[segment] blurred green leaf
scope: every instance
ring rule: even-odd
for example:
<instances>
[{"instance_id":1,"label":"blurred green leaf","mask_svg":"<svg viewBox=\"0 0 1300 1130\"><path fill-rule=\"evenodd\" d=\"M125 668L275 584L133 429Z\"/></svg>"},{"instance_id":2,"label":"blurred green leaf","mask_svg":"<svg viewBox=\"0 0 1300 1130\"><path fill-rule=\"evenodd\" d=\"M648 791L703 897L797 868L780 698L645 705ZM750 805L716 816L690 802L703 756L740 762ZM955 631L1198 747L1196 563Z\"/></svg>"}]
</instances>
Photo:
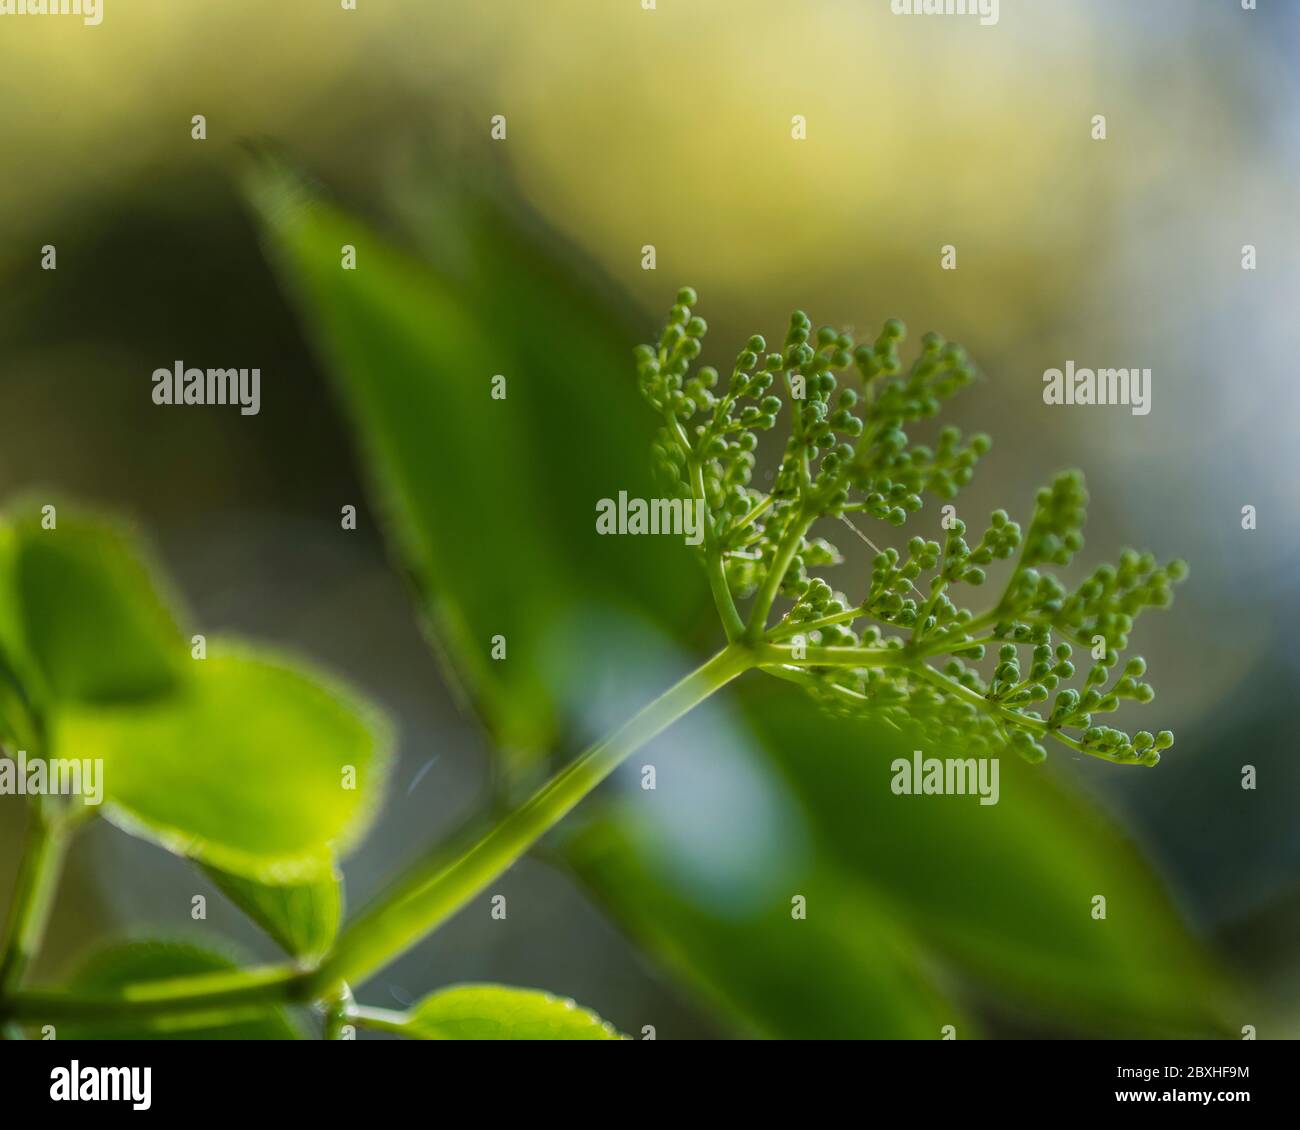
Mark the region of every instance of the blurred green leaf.
<instances>
[{"instance_id":1,"label":"blurred green leaf","mask_svg":"<svg viewBox=\"0 0 1300 1130\"><path fill-rule=\"evenodd\" d=\"M22 674L24 667L31 667L27 656L22 614L15 582L17 558L20 542L9 515L0 520L0 741L14 748L38 749L35 709Z\"/></svg>"},{"instance_id":2,"label":"blurred green leaf","mask_svg":"<svg viewBox=\"0 0 1300 1130\"><path fill-rule=\"evenodd\" d=\"M536 236L485 202L448 201L438 220L469 253L427 266L391 248L354 217L306 197L285 175L273 172L256 179L254 192L271 251L334 375L376 483L387 534L419 591L422 607L505 755L520 767L547 753L561 726L550 642L597 599L634 604L681 624L706 590L689 556L665 539L602 538L594 532L595 503L622 490L649 493L650 420L637 407L629 354L634 341L623 308L536 248ZM340 247L357 247L357 270L340 269ZM493 400L490 383L497 373L507 378L507 398ZM495 636L505 637L508 658L494 662L489 653Z\"/></svg>"},{"instance_id":3,"label":"blurred green leaf","mask_svg":"<svg viewBox=\"0 0 1300 1130\"><path fill-rule=\"evenodd\" d=\"M818 860L762 905L730 905L660 862L672 855L672 846L657 842L657 834L628 810L620 810L617 819L601 819L583 830L571 843L569 858L611 912L661 960L753 1035L789 1039L939 1039L944 1025L952 1024L966 1037L974 1032L959 1010L938 992L915 939L879 911L848 872L838 871L829 860ZM795 919L791 899L796 893L806 899L806 919Z\"/></svg>"},{"instance_id":4,"label":"blurred green leaf","mask_svg":"<svg viewBox=\"0 0 1300 1130\"><path fill-rule=\"evenodd\" d=\"M622 1038L612 1025L574 1002L542 991L511 988L495 985L463 985L442 990L425 998L410 1011L408 1021L402 1027L403 1034L413 1038L428 1040L615 1040Z\"/></svg>"},{"instance_id":5,"label":"blurred green leaf","mask_svg":"<svg viewBox=\"0 0 1300 1130\"><path fill-rule=\"evenodd\" d=\"M98 1040L175 1039L276 1040L300 1038L300 1031L281 1008L241 1006L192 1016L124 1017L59 1023L56 1035L59 1040L93 1039ZM142 982L237 969L236 963L205 949L178 942L143 940L118 944L93 955L72 978L67 988L74 993L103 994Z\"/></svg>"},{"instance_id":6,"label":"blurred green leaf","mask_svg":"<svg viewBox=\"0 0 1300 1130\"><path fill-rule=\"evenodd\" d=\"M586 807L566 834L565 856L600 901L632 935L746 1033L779 1038L940 1038L944 1025L953 1024L965 1038L973 1034L972 1025L936 980L924 946L905 926L889 916L871 890L816 841L816 814L804 811L744 725L729 690L688 715L638 753L622 779L632 787L596 808ZM633 650L653 670L671 662L676 651L662 636L607 635L607 646L591 648L593 665L610 651ZM643 788L646 766L655 768L654 789ZM760 687L773 681L753 673L741 678Z\"/></svg>"},{"instance_id":7,"label":"blurred green leaf","mask_svg":"<svg viewBox=\"0 0 1300 1130\"><path fill-rule=\"evenodd\" d=\"M327 877L300 883L271 885L204 866L204 871L217 887L292 956L310 961L317 959L327 951L337 935L343 912L342 878L336 872Z\"/></svg>"},{"instance_id":8,"label":"blurred green leaf","mask_svg":"<svg viewBox=\"0 0 1300 1130\"><path fill-rule=\"evenodd\" d=\"M892 759L911 756L914 745L906 737L853 719L831 718L792 688L751 685L745 699L757 735L813 818L813 826L846 868L867 880L892 914L971 977L1029 1010L1095 1024L1109 1033L1139 1035L1203 1035L1219 1033L1225 983L1197 942L1192 938L1139 850L1090 803L1056 783L1048 766L1029 766L1016 756L1001 757L999 803L983 807L971 796L897 796L890 790ZM1093 896L1107 898L1106 919L1091 918ZM926 751L941 756L960 756L960 750Z\"/></svg>"},{"instance_id":9,"label":"blurred green leaf","mask_svg":"<svg viewBox=\"0 0 1300 1130\"><path fill-rule=\"evenodd\" d=\"M105 814L124 829L227 872L272 884L327 880L333 873L335 855L363 834L378 804L389 746L387 725L351 692L329 684L321 675L209 640L209 659L194 662L193 674L175 694L144 707L79 707L59 713L51 746L62 755L104 760Z\"/></svg>"},{"instance_id":10,"label":"blurred green leaf","mask_svg":"<svg viewBox=\"0 0 1300 1130\"><path fill-rule=\"evenodd\" d=\"M40 506L32 500L10 507L8 520L0 533L0 589L0 648L29 697L42 699L44 707L59 703L111 703L145 698L173 690L180 680L188 652L168 600L160 596L160 579L130 532L118 525L81 515L65 505L58 505L56 527L42 529Z\"/></svg>"},{"instance_id":11,"label":"blurred green leaf","mask_svg":"<svg viewBox=\"0 0 1300 1130\"><path fill-rule=\"evenodd\" d=\"M423 604L501 746L527 760L558 740L561 721L572 721L581 660L554 651L556 639L576 653L593 609L631 611L680 640L705 602L705 589L682 547L668 539L594 537L593 503L622 489L650 496L648 452L652 422L636 400L627 349L636 338L622 309L575 273L570 255L475 194L426 192L430 266L395 252L353 217L305 196L288 177L272 172L254 190L272 251L330 365L382 489L389 534L423 594ZM1182 973L1216 999L1222 988L1139 855L1090 806L1008 759L1002 805L982 809L967 798L898 798L888 791L888 765L860 752L866 733L819 717L800 698L778 696L787 716L756 714L762 744L787 773L818 832L817 865L806 884L880 950L849 945L813 919L796 949L749 944L744 929L771 931L785 923L778 910L755 911L742 929L698 901L657 863L666 842L611 822L587 833L583 873L636 932L759 1031L934 1033L951 1015L909 952L920 935L978 984L1050 1013L1103 1021L1112 1009L1130 1031L1206 1031L1214 1008L1177 991ZM848 1022L820 994L818 976L791 971L791 961L822 973L837 964L847 972L830 982L856 1005ZM1093 894L1107 894L1112 910L1104 923L1089 916ZM801 993L824 1003L814 1022L796 1009ZM508 661L487 658L492 635L508 638ZM358 248L358 270L340 270L340 247ZM491 376L508 379L507 400L489 396ZM788 983L788 992L763 1000L763 985ZM634 684L642 674L635 655L628 654ZM635 901L625 891L644 882Z\"/></svg>"}]
</instances>

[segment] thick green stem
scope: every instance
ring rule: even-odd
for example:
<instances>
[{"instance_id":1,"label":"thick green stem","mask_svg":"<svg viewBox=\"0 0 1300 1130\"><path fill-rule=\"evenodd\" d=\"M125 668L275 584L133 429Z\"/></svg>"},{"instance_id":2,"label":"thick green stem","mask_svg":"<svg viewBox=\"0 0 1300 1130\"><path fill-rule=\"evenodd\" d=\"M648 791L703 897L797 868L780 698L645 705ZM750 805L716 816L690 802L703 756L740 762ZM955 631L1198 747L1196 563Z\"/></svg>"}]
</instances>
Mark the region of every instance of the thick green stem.
<instances>
[{"instance_id":1,"label":"thick green stem","mask_svg":"<svg viewBox=\"0 0 1300 1130\"><path fill-rule=\"evenodd\" d=\"M29 966L39 949L56 893L67 841L66 829L56 814L51 813L43 797L29 808L27 840L12 901L0 965L0 998L10 995L18 988Z\"/></svg>"},{"instance_id":2,"label":"thick green stem","mask_svg":"<svg viewBox=\"0 0 1300 1130\"><path fill-rule=\"evenodd\" d=\"M344 983L324 1005L324 1016L323 1035L326 1040L341 1040L346 1026L351 1018L351 1010L354 1003L349 987Z\"/></svg>"},{"instance_id":3,"label":"thick green stem","mask_svg":"<svg viewBox=\"0 0 1300 1130\"><path fill-rule=\"evenodd\" d=\"M795 647L768 643L759 646L756 650L759 666L765 667L771 665L809 667L835 667L855 669L910 666L909 660L902 648L872 648L833 646L805 646L796 657Z\"/></svg>"},{"instance_id":4,"label":"thick green stem","mask_svg":"<svg viewBox=\"0 0 1300 1130\"><path fill-rule=\"evenodd\" d=\"M350 925L314 976L318 994L343 980L358 985L422 939L505 872L632 753L755 663L748 648L730 645L647 706L606 739L593 746L493 828L470 849L450 859L443 851L420 859L390 893Z\"/></svg>"},{"instance_id":5,"label":"thick green stem","mask_svg":"<svg viewBox=\"0 0 1300 1130\"><path fill-rule=\"evenodd\" d=\"M463 854L450 858L444 852L422 859L383 899L345 930L331 954L315 972L288 964L131 984L110 994L87 996L66 992L18 992L0 1000L0 1020L53 1021L58 1019L207 1013L215 1016L252 1006L326 999L336 1002L343 983L364 981L451 916L520 858L632 753L740 674L756 665L756 655L744 645L732 644L710 659L573 762Z\"/></svg>"}]
</instances>

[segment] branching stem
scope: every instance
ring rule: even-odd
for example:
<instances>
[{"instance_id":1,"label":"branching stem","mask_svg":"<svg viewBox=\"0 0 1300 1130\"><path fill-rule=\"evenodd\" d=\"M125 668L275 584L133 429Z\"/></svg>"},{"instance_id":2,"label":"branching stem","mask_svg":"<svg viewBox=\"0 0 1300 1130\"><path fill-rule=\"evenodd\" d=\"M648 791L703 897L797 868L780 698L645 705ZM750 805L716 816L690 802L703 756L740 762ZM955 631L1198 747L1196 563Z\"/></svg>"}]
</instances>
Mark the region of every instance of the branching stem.
<instances>
[{"instance_id":1,"label":"branching stem","mask_svg":"<svg viewBox=\"0 0 1300 1130\"><path fill-rule=\"evenodd\" d=\"M745 640L755 645L760 642L767 628L767 620L786 574L804 536L810 527L814 519L801 509L793 514L788 527L776 550L775 556L765 578L764 583L752 607L745 631Z\"/></svg>"},{"instance_id":2,"label":"branching stem","mask_svg":"<svg viewBox=\"0 0 1300 1130\"><path fill-rule=\"evenodd\" d=\"M705 510L704 529L706 569L713 599L729 642L736 642L744 632L744 624L737 610L726 575L721 546L708 507L704 483L702 460L692 455L690 459L690 476L693 496L701 502Z\"/></svg>"},{"instance_id":3,"label":"branching stem","mask_svg":"<svg viewBox=\"0 0 1300 1130\"><path fill-rule=\"evenodd\" d=\"M508 869L631 754L758 661L755 653L745 645L731 644L658 697L605 739L593 746L497 824L466 851L450 856L444 849L421 859L373 906L345 929L330 955L314 972L283 965L132 984L113 994L87 997L65 992L16 993L0 1002L0 1020L51 1020L77 1017L162 1015L186 1012L215 1012L256 1003L268 1005L335 998L343 983L360 984L435 929Z\"/></svg>"},{"instance_id":4,"label":"branching stem","mask_svg":"<svg viewBox=\"0 0 1300 1130\"><path fill-rule=\"evenodd\" d=\"M753 652L743 646L729 645L631 718L615 732L580 756L466 851L449 859L446 852L436 852L417 862L384 898L350 925L315 975L319 988L344 980L359 984L407 950L462 907L509 868L614 770L625 758L755 663Z\"/></svg>"}]
</instances>

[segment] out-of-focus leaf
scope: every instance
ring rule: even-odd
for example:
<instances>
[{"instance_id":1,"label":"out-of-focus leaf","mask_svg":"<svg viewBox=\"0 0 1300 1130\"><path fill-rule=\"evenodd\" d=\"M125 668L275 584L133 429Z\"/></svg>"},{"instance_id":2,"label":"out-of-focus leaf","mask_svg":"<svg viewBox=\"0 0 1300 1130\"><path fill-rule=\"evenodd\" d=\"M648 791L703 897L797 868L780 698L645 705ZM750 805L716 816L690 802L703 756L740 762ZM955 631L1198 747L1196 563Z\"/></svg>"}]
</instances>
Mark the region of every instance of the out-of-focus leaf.
<instances>
[{"instance_id":1,"label":"out-of-focus leaf","mask_svg":"<svg viewBox=\"0 0 1300 1130\"><path fill-rule=\"evenodd\" d=\"M745 1032L781 1038L938 1038L949 1023L967 1038L973 1028L935 982L923 947L912 933L884 912L870 890L815 841L815 821L791 797L787 785L759 750L725 692L688 715L638 753L622 779L634 782L624 795L597 810L586 809L566 844L566 857L603 904L628 931ZM660 638L642 635L637 654L653 668L673 655ZM655 768L654 789L642 788L646 766Z\"/></svg>"},{"instance_id":2,"label":"out-of-focus leaf","mask_svg":"<svg viewBox=\"0 0 1300 1130\"><path fill-rule=\"evenodd\" d=\"M624 606L675 635L700 607L700 578L683 569L691 556L670 539L602 539L593 534L593 502L623 489L647 492L649 424L629 380L622 324L585 286L567 281L563 262L483 201L440 200L430 267L401 256L349 215L305 198L287 179L273 174L255 192L272 249L330 363L384 492L392 537L424 593L424 604L501 745L541 749L554 740L563 711L556 705L574 667L551 650L581 608ZM845 920L869 922L882 954L850 951L842 989L859 1001L855 1030L932 1033L949 1006L917 1008L908 974L870 978L922 933L979 982L1069 1016L1102 1017L1112 1008L1133 1031L1205 1031L1209 1011L1176 990L1184 971L1209 992L1216 981L1137 853L1087 807L1008 761L1002 804L981 808L968 798L898 798L888 791L888 771L854 750L863 733L819 719L811 731L764 716L757 720L817 827L819 868L806 881L821 901L850 886ZM761 984L789 977L788 960L828 969L838 936L816 937L824 923L805 922L807 953L772 947L770 965L678 883L655 866L665 841L608 826L589 832L584 870L625 919L760 1031L832 1031L834 1020L792 1015L784 1002L757 1002ZM644 881L644 905L659 907L660 917L623 903L620 887ZM339 249L349 242L358 248L358 270L340 270ZM489 660L490 637L500 632L508 641L508 660ZM1109 918L1094 922L1089 912L1093 894L1108 895ZM491 375L507 376L507 400L490 398ZM875 998L899 983L910 985L896 1006ZM806 702L782 697L794 720L810 718ZM777 924L756 911L747 926Z\"/></svg>"},{"instance_id":3,"label":"out-of-focus leaf","mask_svg":"<svg viewBox=\"0 0 1300 1130\"><path fill-rule=\"evenodd\" d=\"M147 706L107 708L83 707L61 711L53 729L53 749L84 759L102 759L106 815L127 830L224 871L265 882L284 883L329 879L336 854L362 834L377 806L388 752L388 725L352 693L287 664L210 640L208 659L194 662L194 672L176 693Z\"/></svg>"},{"instance_id":4,"label":"out-of-focus leaf","mask_svg":"<svg viewBox=\"0 0 1300 1130\"><path fill-rule=\"evenodd\" d=\"M425 998L410 1011L409 1020L402 1028L403 1034L416 1039L483 1040L616 1040L622 1038L616 1029L593 1012L577 1005L572 1001L542 991L511 988L495 985L463 985L442 990Z\"/></svg>"},{"instance_id":5,"label":"out-of-focus leaf","mask_svg":"<svg viewBox=\"0 0 1300 1130\"><path fill-rule=\"evenodd\" d=\"M452 263L423 264L391 248L354 217L306 197L281 173L259 177L253 190L272 252L330 366L376 482L388 536L419 590L422 607L498 743L520 768L549 748L561 724L548 643L593 600L630 603L679 622L706 589L688 553L666 539L601 537L595 533L595 504L619 491L651 494L648 455L653 422L636 404L626 319L598 289L573 282L505 213L447 210L442 222L469 251ZM340 247L357 247L357 270L340 270ZM508 657L495 660L490 655L494 636L504 636ZM506 378L506 399L492 398L495 375Z\"/></svg>"},{"instance_id":6,"label":"out-of-focus leaf","mask_svg":"<svg viewBox=\"0 0 1300 1130\"><path fill-rule=\"evenodd\" d=\"M28 696L41 699L44 707L65 703L109 703L138 700L171 691L181 679L187 651L169 602L160 595L160 581L131 535L119 526L80 515L60 504L53 529L43 529L40 507L31 500L12 507L1 538L0 567L0 649Z\"/></svg>"},{"instance_id":7,"label":"out-of-focus leaf","mask_svg":"<svg viewBox=\"0 0 1300 1130\"><path fill-rule=\"evenodd\" d=\"M194 1016L123 1017L59 1023L56 1038L105 1040L170 1039L273 1040L300 1038L300 1032L281 1008L243 1006ZM85 994L106 994L130 984L237 969L237 965L223 956L185 943L149 940L121 943L93 955L71 979L68 989Z\"/></svg>"},{"instance_id":8,"label":"out-of-focus leaf","mask_svg":"<svg viewBox=\"0 0 1300 1130\"><path fill-rule=\"evenodd\" d=\"M1220 1033L1225 982L1182 922L1144 858L1117 828L1079 795L1060 788L1047 766L1030 766L1014 755L1000 758L998 804L981 806L974 796L899 796L890 791L892 760L911 757L914 742L861 721L828 717L796 690L752 685L745 698L756 733L812 816L813 825L847 870L867 880L895 916L970 976L1024 1007L1095 1024L1109 1033L1195 1035ZM1093 919L1093 899L1106 897L1106 919ZM960 750L925 750L927 756L960 756Z\"/></svg>"},{"instance_id":9,"label":"out-of-focus leaf","mask_svg":"<svg viewBox=\"0 0 1300 1130\"><path fill-rule=\"evenodd\" d=\"M342 879L336 872L327 877L300 883L271 885L204 866L205 872L218 888L260 926L289 954L310 961L320 958L335 940L342 917L343 905Z\"/></svg>"},{"instance_id":10,"label":"out-of-focus leaf","mask_svg":"<svg viewBox=\"0 0 1300 1130\"><path fill-rule=\"evenodd\" d=\"M22 676L22 668L31 664L26 658L25 632L22 627L22 615L15 584L16 564L20 541L12 522L7 518L0 518L0 741L14 749L35 747L37 726L31 695Z\"/></svg>"},{"instance_id":11,"label":"out-of-focus leaf","mask_svg":"<svg viewBox=\"0 0 1300 1130\"><path fill-rule=\"evenodd\" d=\"M669 966L751 1034L788 1039L940 1039L944 1025L952 1024L964 1035L973 1034L959 1012L935 989L915 939L875 908L853 877L820 860L779 896L760 906L731 907L655 862L670 850L626 811L616 820L602 820L584 829L571 844L569 858L620 922ZM796 894L806 899L806 919L794 918L792 899Z\"/></svg>"}]
</instances>

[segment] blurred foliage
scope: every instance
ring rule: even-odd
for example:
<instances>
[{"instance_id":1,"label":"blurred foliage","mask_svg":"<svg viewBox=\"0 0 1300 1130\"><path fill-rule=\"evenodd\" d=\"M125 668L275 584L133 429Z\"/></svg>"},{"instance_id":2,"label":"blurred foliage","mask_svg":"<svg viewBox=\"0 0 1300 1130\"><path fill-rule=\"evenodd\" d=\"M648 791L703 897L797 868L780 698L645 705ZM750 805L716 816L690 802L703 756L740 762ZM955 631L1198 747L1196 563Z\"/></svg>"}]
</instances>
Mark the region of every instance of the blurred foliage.
<instances>
[{"instance_id":1,"label":"blurred foliage","mask_svg":"<svg viewBox=\"0 0 1300 1130\"><path fill-rule=\"evenodd\" d=\"M885 766L916 748L915 734L897 733L816 713L787 693L750 697L749 715L761 745L814 818L812 822L840 862L963 974L1026 1010L1043 1009L1096 1031L1140 1035L1186 1035L1224 1030L1233 999L1226 982L1187 933L1156 874L1125 832L1041 766L1032 766L1015 756L1002 756L998 804L986 807L961 796L933 796L914 803L887 790ZM1106 896L1106 920L1094 921L1089 912L1095 895Z\"/></svg>"},{"instance_id":2,"label":"blurred foliage","mask_svg":"<svg viewBox=\"0 0 1300 1130\"><path fill-rule=\"evenodd\" d=\"M199 662L184 690L146 708L74 708L59 713L52 735L52 750L105 761L107 815L126 830L151 838L172 850L246 877L276 884L331 877L336 853L351 845L369 825L381 793L385 740L368 724L362 708L297 671L212 640L212 655Z\"/></svg>"},{"instance_id":3,"label":"blurred foliage","mask_svg":"<svg viewBox=\"0 0 1300 1130\"><path fill-rule=\"evenodd\" d=\"M30 497L24 506L12 506L14 521L0 529L7 565L9 615L0 627L0 643L22 673L22 683L32 696L31 709L39 715L58 702L94 704L146 699L168 692L180 682L183 657L178 626L163 601L155 595L147 566L136 557L126 532L96 521L66 524L60 537L50 537L51 529L43 528L43 507ZM90 645L88 626L112 647ZM51 504L50 522L57 522L57 508Z\"/></svg>"},{"instance_id":4,"label":"blurred foliage","mask_svg":"<svg viewBox=\"0 0 1300 1130\"><path fill-rule=\"evenodd\" d=\"M616 376L627 367L628 316L618 302L593 303L599 284L576 277L532 241L518 242L508 217L487 197L465 196L443 222L468 251L448 269L428 269L391 247L357 220L324 203L309 200L286 174L269 165L255 179L254 192L269 230L272 254L301 303L342 393L342 402L377 482L380 518L420 594L420 603L506 756L527 765L546 753L558 733L553 703L556 626L580 619L586 607L604 601L627 603L681 627L708 596L690 560L666 545L595 536L586 484L599 496L652 491L646 452L653 429L637 419L635 390ZM341 270L343 246L356 246L359 270ZM507 640L508 661L488 658L496 634ZM505 400L491 396L495 375L505 377Z\"/></svg>"},{"instance_id":5,"label":"blurred foliage","mask_svg":"<svg viewBox=\"0 0 1300 1130\"><path fill-rule=\"evenodd\" d=\"M30 747L30 757L97 762L105 816L123 829L204 864L218 885L295 955L310 958L325 950L338 928L342 897L336 857L368 829L382 791L389 741L387 724L369 705L317 672L247 645L204 639L197 655L181 629L176 603L158 572L128 531L64 504L41 507L31 498L13 503L0 526L0 670L6 693L0 700L0 729L10 753ZM97 812L76 794L66 801L65 815L74 822ZM138 972L145 964L133 957L129 969Z\"/></svg>"},{"instance_id":6,"label":"blurred foliage","mask_svg":"<svg viewBox=\"0 0 1300 1130\"><path fill-rule=\"evenodd\" d=\"M604 1040L621 1038L612 1026L588 1010L544 992L514 989L491 985L465 985L441 990L425 998L410 1010L409 1017L399 1030L407 1037L430 1040L459 1039L482 1040Z\"/></svg>"},{"instance_id":7,"label":"blurred foliage","mask_svg":"<svg viewBox=\"0 0 1300 1130\"><path fill-rule=\"evenodd\" d=\"M621 306L599 290L570 283L563 292L564 317L527 282L537 277L541 243L528 225L469 191L442 218L462 251L454 266L419 264L390 248L360 220L309 196L285 171L262 169L253 188L275 255L298 293L384 488L402 501L386 509L387 528L453 661L472 684L501 680L477 699L496 735L547 743L558 732L584 729L584 684L595 666L638 661L631 646L591 653L592 633L579 627L583 607L644 622L662 608L663 554L689 555L669 539L637 539L634 560L611 560L591 531L594 500L642 484L650 455L630 398L608 392L620 364L632 389L630 351L616 349ZM833 722L769 688L749 709L751 757L772 757L804 809L816 848L795 870L784 893L739 912L664 862L675 857L666 834L620 808L596 820L570 847L580 873L621 920L747 1028L770 1035L935 1036L959 1014L935 979L941 956L971 981L1063 1023L1082 1021L1125 1033L1204 1034L1215 1030L1225 989L1139 857L1108 822L1036 771L1015 765L1001 804L991 810L959 797L903 802L886 787L889 755L910 747L863 723ZM655 625L684 644L691 637L679 607L702 605L696 577ZM462 288L454 269L472 261L516 304L507 318L483 279ZM543 632L545 622L575 622L558 655L518 631ZM508 626L509 660L493 665L486 659L494 631ZM594 326L615 340L599 354L584 353L579 337ZM359 247L358 270L342 271L338 256L346 242ZM1095 894L1105 894L1113 909L1104 923L1089 917ZM807 921L791 918L791 892L803 893L811 908ZM492 400L490 376L508 369L508 398ZM545 504L518 505L539 482L551 488ZM689 742L690 719L674 731L674 743ZM702 742L692 757L706 763L716 752ZM490 226L465 221L493 206ZM759 840L775 831L758 825L745 831ZM503 728L502 711L519 710ZM459 475L444 461L461 458Z\"/></svg>"},{"instance_id":8,"label":"blurred foliage","mask_svg":"<svg viewBox=\"0 0 1300 1130\"><path fill-rule=\"evenodd\" d=\"M574 864L606 906L644 946L718 1009L744 1034L789 1039L939 1039L946 1024L968 1038L979 1030L934 982L917 938L883 914L846 872L823 860L796 876L791 890L807 902L808 920L793 919L793 895L736 913L717 900L691 894L691 884L664 872L660 864L666 844L637 828L634 814L622 813L587 830L573 846Z\"/></svg>"},{"instance_id":9,"label":"blurred foliage","mask_svg":"<svg viewBox=\"0 0 1300 1130\"><path fill-rule=\"evenodd\" d=\"M107 1040L170 1039L275 1040L300 1038L300 1031L283 1009L247 1008L236 1014L205 1020L204 1016L143 1019L127 1018L65 1022L58 1026L56 1038L68 1040L86 1039ZM143 981L234 970L237 964L224 956L184 942L152 940L133 940L102 949L87 959L70 980L70 990L101 995Z\"/></svg>"},{"instance_id":10,"label":"blurred foliage","mask_svg":"<svg viewBox=\"0 0 1300 1130\"><path fill-rule=\"evenodd\" d=\"M1091 474L1098 532L1188 555L1197 565L1181 614L1155 642L1181 744L1157 773L1117 776L1100 764L1066 775L1106 794L1203 924L1232 928L1224 948L1295 1032L1296 761L1290 754L1296 493L1277 471L1295 412L1293 291L1295 212L1295 9L1158 1L1007 5L996 33L957 21L891 19L883 4L723 0L708 5L455 0L369 5L348 14L310 0L190 5L134 0L92 31L59 20L14 22L0 42L0 79L17 111L0 116L0 144L16 173L0 182L8 222L0 253L7 300L0 312L0 478L53 484L134 509L174 543L249 547L250 507L294 538L311 522L328 537L339 500L357 497L340 437L227 183L230 152L247 137L279 136L373 223L369 230L328 206L315 213L333 242L303 249L295 290L320 311L342 241L373 265L367 233L415 216L392 241L426 250L434 269L407 263L415 300L354 277L348 300L369 309L367 330L348 308L311 334L336 367L373 355L402 363L397 395L337 372L344 402L422 474L455 481L447 501L411 493L407 550L451 662L506 750L497 761L516 780L589 733L594 694L576 638L629 605L690 652L713 640L704 587L675 543L591 538L587 500L553 488L585 470L593 499L641 482L646 448L624 349L653 328L588 265L573 302L570 255L499 215L499 205L436 189L427 168L508 169L519 192L649 306L690 278L720 303L712 332L732 341L803 302L842 320L895 314L960 335L995 376L979 393L1005 452L971 487L975 506L994 505L1059 464L1063 442ZM918 842L930 808L903 804L865 821L876 790L859 786L895 738L876 734L829 760L802 735L821 726L778 696L740 723L750 770L786 774L803 816L735 838L770 870L774 839L811 884L820 868L890 936L920 941L1001 1000L1028 1000L1044 1024L1112 1029L1070 978L1113 1003L1119 1031L1191 1027L1219 995L1127 838L1048 772L1017 780L994 810L955 811L949 834ZM147 657L155 616L142 608L85 619L102 644L71 655L55 633L25 658L28 679L109 700L191 664L180 649L156 668ZM1089 422L1033 404L1038 372L1065 352L1140 357L1178 384L1150 419ZM140 390L143 372L172 356L221 356L234 341L273 371L260 419L194 413L162 425ZM695 889L711 858L686 855L672 872L632 843L671 846L636 814L599 820L584 865L645 875L646 905L674 904L684 930L726 915ZM753 1030L776 1030L744 983L776 975L753 934L737 971L698 930L689 956L612 890L606 898L631 927ZM40 695L16 681L17 587L0 584L0 717L30 728ZM297 947L326 928L290 886L234 898ZM1094 878L1144 906L1076 932L1061 920L1071 892ZM82 936L129 914L71 874L62 934ZM302 577L241 579L232 597L207 563L226 602L284 606ZM564 361L574 347L614 411L594 429ZM74 559L47 562L80 592L132 584L107 550L104 573L86 577ZM632 706L655 691L631 642L623 691ZM496 371L510 376L510 414L495 413L477 390ZM436 384L428 360L455 365L473 359L465 390ZM975 866L985 834L1007 826L990 844L1016 884ZM357 675L380 672L397 647L355 648ZM484 639L508 632L512 671L487 665ZM1260 504L1261 531L1244 537L1235 529L1242 499ZM1259 272L1243 276L1235 255L1246 238L1262 247ZM501 454L519 457L513 497L500 498ZM488 113L510 117L508 144L484 141ZM400 469L379 451L377 479L400 495ZM960 246L961 271L937 273L938 246ZM1246 749L1264 787L1245 793L1237 780ZM784 837L816 827L812 864ZM44 242L59 244L60 270L34 270ZM1099 106L1112 126L1104 146L1086 136ZM190 142L189 116L208 113L211 141ZM579 342L548 336L557 303ZM516 961L476 935L475 961ZM541 337L513 331L550 301ZM788 141L792 113L809 116L809 142ZM128 656L101 646L117 630L137 638ZM1188 970L1188 1002L1170 1001L1177 967ZM658 246L659 272L638 269L645 243ZM409 258L376 241L375 266ZM513 289L515 266L526 258L532 283ZM16 542L0 529L0 574ZM385 851L412 834L394 822ZM1058 817L1076 854L1057 849ZM61 552L37 541L30 563ZM167 872L147 873L157 899ZM941 892L953 914L929 914ZM355 635L330 638L350 656Z\"/></svg>"},{"instance_id":11,"label":"blurred foliage","mask_svg":"<svg viewBox=\"0 0 1300 1130\"><path fill-rule=\"evenodd\" d=\"M325 877L304 882L272 886L205 866L204 871L220 890L255 921L289 954L309 962L320 958L331 946L338 932L343 913L343 892L341 878L336 871Z\"/></svg>"}]
</instances>

